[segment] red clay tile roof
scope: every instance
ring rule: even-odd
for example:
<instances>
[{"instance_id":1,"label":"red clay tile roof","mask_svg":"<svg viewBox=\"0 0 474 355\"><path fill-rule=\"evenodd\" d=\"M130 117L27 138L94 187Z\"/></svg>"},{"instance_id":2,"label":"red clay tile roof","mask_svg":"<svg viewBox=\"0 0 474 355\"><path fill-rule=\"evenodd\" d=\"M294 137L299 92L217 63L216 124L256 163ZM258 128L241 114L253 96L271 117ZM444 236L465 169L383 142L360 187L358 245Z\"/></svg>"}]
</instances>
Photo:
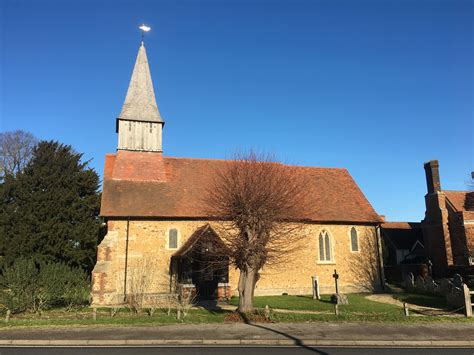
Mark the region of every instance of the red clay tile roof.
<instances>
[{"instance_id":1,"label":"red clay tile roof","mask_svg":"<svg viewBox=\"0 0 474 355\"><path fill-rule=\"evenodd\" d=\"M383 223L382 223L381 227L387 229L409 229L416 228L421 226L421 223L419 222L385 222Z\"/></svg>"},{"instance_id":2,"label":"red clay tile roof","mask_svg":"<svg viewBox=\"0 0 474 355\"><path fill-rule=\"evenodd\" d=\"M465 191L461 191L443 190L443 192L446 196L449 201L454 207L458 212L467 211L472 211L474 206L474 192Z\"/></svg>"},{"instance_id":3,"label":"red clay tile roof","mask_svg":"<svg viewBox=\"0 0 474 355\"><path fill-rule=\"evenodd\" d=\"M203 202L206 192L212 186L214 172L224 167L228 162L221 160L163 157L160 153L118 151L118 154L106 154L101 210L101 215L105 217L193 218L207 218ZM380 217L374 210L346 169L307 167L295 167L309 181L308 193L316 209L306 219L317 222L345 222L378 223L382 221Z\"/></svg>"}]
</instances>

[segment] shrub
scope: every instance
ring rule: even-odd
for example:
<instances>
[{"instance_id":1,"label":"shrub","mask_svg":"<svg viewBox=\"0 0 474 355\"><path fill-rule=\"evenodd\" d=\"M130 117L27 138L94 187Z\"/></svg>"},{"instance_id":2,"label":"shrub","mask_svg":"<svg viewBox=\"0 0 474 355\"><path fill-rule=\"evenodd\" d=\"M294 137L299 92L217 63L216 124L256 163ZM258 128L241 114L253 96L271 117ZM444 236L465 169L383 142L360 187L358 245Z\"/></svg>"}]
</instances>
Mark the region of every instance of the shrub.
<instances>
[{"instance_id":1,"label":"shrub","mask_svg":"<svg viewBox=\"0 0 474 355\"><path fill-rule=\"evenodd\" d=\"M90 280L88 276L85 271L79 268L69 268L67 275L67 279L64 285L64 292L62 296L62 301L67 311L77 309L87 304L88 304L90 295Z\"/></svg>"},{"instance_id":2,"label":"shrub","mask_svg":"<svg viewBox=\"0 0 474 355\"><path fill-rule=\"evenodd\" d=\"M0 280L0 308L9 309L13 314L27 310L38 313L48 307L57 305L65 306L68 311L84 305L88 300L90 289L90 283L87 274L82 270L78 268L72 268L63 263L49 263L43 262L36 264L32 259L18 259L12 266L3 268Z\"/></svg>"},{"instance_id":3,"label":"shrub","mask_svg":"<svg viewBox=\"0 0 474 355\"><path fill-rule=\"evenodd\" d=\"M33 260L21 258L16 260L12 266L3 269L0 279L0 285L1 289L0 296L1 307L4 309L8 309L13 313L21 312L31 308L36 309L36 298L35 296L38 292L38 270Z\"/></svg>"}]
</instances>

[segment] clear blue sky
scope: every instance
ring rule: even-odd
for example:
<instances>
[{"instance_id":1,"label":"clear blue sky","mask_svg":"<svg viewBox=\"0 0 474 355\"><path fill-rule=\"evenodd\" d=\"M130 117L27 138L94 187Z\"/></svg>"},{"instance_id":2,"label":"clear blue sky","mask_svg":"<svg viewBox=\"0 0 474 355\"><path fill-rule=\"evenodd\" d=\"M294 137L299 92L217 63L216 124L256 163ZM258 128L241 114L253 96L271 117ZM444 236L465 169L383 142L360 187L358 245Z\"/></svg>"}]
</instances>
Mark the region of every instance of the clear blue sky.
<instances>
[{"instance_id":1,"label":"clear blue sky","mask_svg":"<svg viewBox=\"0 0 474 355\"><path fill-rule=\"evenodd\" d=\"M115 119L120 111L140 41L138 25L144 21L153 28L145 40L160 111L166 122L164 133L164 153L171 156L225 158L240 149L253 148L275 153L282 161L296 164L347 168L377 211L391 220L419 220L423 218L425 186L423 162L439 158L443 189L465 189L473 163L474 71L474 2L457 0L358 1L354 0L257 1L43 1L1 0L1 131L25 129L42 139L54 139L70 144L92 161L91 165L102 175L104 154L116 150Z\"/></svg>"}]
</instances>

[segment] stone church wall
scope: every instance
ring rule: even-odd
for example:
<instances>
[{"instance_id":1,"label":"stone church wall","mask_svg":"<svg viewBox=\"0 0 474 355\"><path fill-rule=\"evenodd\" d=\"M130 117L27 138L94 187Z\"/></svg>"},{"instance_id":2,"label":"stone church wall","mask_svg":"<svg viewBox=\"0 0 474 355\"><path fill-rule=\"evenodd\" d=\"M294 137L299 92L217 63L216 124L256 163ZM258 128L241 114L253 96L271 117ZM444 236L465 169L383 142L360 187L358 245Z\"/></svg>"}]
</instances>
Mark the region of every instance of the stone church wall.
<instances>
[{"instance_id":1,"label":"stone church wall","mask_svg":"<svg viewBox=\"0 0 474 355\"><path fill-rule=\"evenodd\" d=\"M265 266L261 272L261 277L257 284L255 295L311 294L311 276L318 276L321 293L334 293L334 280L332 276L335 268L339 274L340 292L351 292L369 291L380 284L375 226L367 226L306 224L302 230L306 237L302 239L300 247L283 262L275 265ZM125 286L129 290L133 285L133 279L139 271L144 269L147 275L153 275L152 293L169 293L171 288L170 265L171 258L177 249L169 249L167 242L169 230L175 227L178 231L178 249L200 227L210 222L207 221L167 221L133 220L129 222L124 220L112 221L108 221L108 232L98 249L98 260L92 276L93 283L92 296L94 305L111 305L123 303ZM319 262L318 236L323 229L330 233L333 260L329 262ZM239 272L231 265L229 269L229 284L233 295L238 294L237 287ZM350 230L354 226L358 233L359 251L355 252L351 251ZM129 223L128 238L128 256L125 252L127 243L127 223ZM127 287L125 283L125 264L127 264Z\"/></svg>"}]
</instances>

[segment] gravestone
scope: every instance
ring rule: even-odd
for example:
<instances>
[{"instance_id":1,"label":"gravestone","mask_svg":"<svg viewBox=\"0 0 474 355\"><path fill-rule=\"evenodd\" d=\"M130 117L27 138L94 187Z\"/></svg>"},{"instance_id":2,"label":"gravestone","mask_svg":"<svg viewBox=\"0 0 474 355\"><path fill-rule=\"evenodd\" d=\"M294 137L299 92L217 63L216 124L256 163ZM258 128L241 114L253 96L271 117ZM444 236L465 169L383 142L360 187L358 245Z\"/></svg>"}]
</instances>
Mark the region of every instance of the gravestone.
<instances>
[{"instance_id":1,"label":"gravestone","mask_svg":"<svg viewBox=\"0 0 474 355\"><path fill-rule=\"evenodd\" d=\"M433 279L431 276L428 276L425 280L425 288L427 292L432 293L436 293L438 286L438 285Z\"/></svg>"},{"instance_id":2,"label":"gravestone","mask_svg":"<svg viewBox=\"0 0 474 355\"><path fill-rule=\"evenodd\" d=\"M463 286L459 287L458 288L455 284L453 286L449 292L447 292L446 297L447 303L452 306L458 307L462 307L465 305L465 301L463 289Z\"/></svg>"},{"instance_id":3,"label":"gravestone","mask_svg":"<svg viewBox=\"0 0 474 355\"><path fill-rule=\"evenodd\" d=\"M312 283L313 299L317 299L320 300L320 293L319 284L319 280L318 276L312 276Z\"/></svg>"},{"instance_id":4,"label":"gravestone","mask_svg":"<svg viewBox=\"0 0 474 355\"><path fill-rule=\"evenodd\" d=\"M405 289L406 287L409 291L410 290L414 288L414 276L412 272L410 272L406 275L405 280Z\"/></svg>"},{"instance_id":5,"label":"gravestone","mask_svg":"<svg viewBox=\"0 0 474 355\"><path fill-rule=\"evenodd\" d=\"M331 296L331 301L337 305L346 305L348 304L348 300L347 296L341 293L339 293L339 289L338 285L339 273L338 275L336 268L334 271L334 274L332 275L335 280L335 287L336 293Z\"/></svg>"},{"instance_id":6,"label":"gravestone","mask_svg":"<svg viewBox=\"0 0 474 355\"><path fill-rule=\"evenodd\" d=\"M457 287L462 288L463 284L463 279L460 274L457 274L457 273L453 275L453 284Z\"/></svg>"},{"instance_id":7,"label":"gravestone","mask_svg":"<svg viewBox=\"0 0 474 355\"><path fill-rule=\"evenodd\" d=\"M422 276L418 276L416 279L415 283L415 287L417 291L425 292L425 281L423 277Z\"/></svg>"},{"instance_id":8,"label":"gravestone","mask_svg":"<svg viewBox=\"0 0 474 355\"><path fill-rule=\"evenodd\" d=\"M331 302L336 304L337 305L345 305L349 304L347 296L343 294L339 293L340 294L335 294L331 295Z\"/></svg>"},{"instance_id":9,"label":"gravestone","mask_svg":"<svg viewBox=\"0 0 474 355\"><path fill-rule=\"evenodd\" d=\"M432 270L433 264L430 258L427 262L429 276L432 277L433 275Z\"/></svg>"},{"instance_id":10,"label":"gravestone","mask_svg":"<svg viewBox=\"0 0 474 355\"><path fill-rule=\"evenodd\" d=\"M448 279L444 278L439 281L438 293L444 295L445 295L451 291L451 290L454 286L452 282Z\"/></svg>"}]
</instances>

